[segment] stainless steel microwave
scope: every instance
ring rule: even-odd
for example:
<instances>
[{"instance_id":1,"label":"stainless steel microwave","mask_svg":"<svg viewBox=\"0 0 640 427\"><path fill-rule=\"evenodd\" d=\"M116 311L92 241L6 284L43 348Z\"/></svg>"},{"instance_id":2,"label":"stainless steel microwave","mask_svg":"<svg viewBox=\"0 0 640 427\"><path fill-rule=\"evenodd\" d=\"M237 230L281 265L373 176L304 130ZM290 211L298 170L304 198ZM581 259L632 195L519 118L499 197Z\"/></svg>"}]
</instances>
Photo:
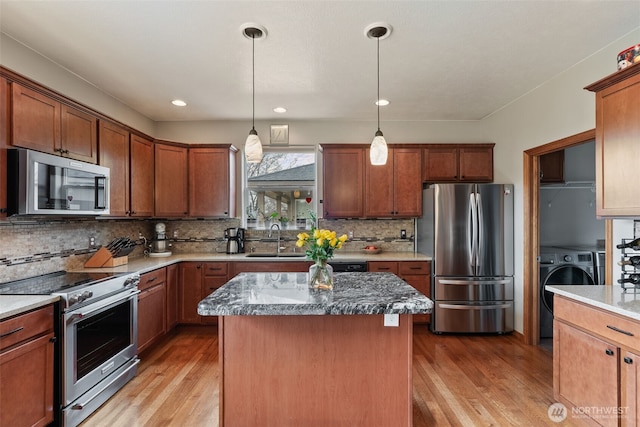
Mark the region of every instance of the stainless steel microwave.
<instances>
[{"instance_id":1,"label":"stainless steel microwave","mask_svg":"<svg viewBox=\"0 0 640 427\"><path fill-rule=\"evenodd\" d=\"M84 162L25 149L9 149L7 155L7 203L8 215L64 215L93 216L109 214L109 195L110 173L109 168Z\"/></svg>"}]
</instances>

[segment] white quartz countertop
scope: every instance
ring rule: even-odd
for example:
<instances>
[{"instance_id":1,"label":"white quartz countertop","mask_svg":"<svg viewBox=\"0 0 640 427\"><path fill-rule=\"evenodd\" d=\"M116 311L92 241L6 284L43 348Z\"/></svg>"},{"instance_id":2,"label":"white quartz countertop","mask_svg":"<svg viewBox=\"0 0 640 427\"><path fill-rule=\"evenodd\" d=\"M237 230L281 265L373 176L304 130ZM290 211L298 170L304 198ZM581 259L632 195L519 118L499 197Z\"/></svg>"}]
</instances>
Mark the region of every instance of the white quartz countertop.
<instances>
[{"instance_id":1,"label":"white quartz countertop","mask_svg":"<svg viewBox=\"0 0 640 427\"><path fill-rule=\"evenodd\" d=\"M0 295L0 320L1 320L41 307L54 303L60 299L56 296L44 295L24 296L26 295Z\"/></svg>"},{"instance_id":2,"label":"white quartz countertop","mask_svg":"<svg viewBox=\"0 0 640 427\"><path fill-rule=\"evenodd\" d=\"M637 294L631 290L624 291L621 286L612 285L608 286L563 285L547 285L545 289L561 296L596 307L640 321L640 289Z\"/></svg>"},{"instance_id":3,"label":"white quartz countertop","mask_svg":"<svg viewBox=\"0 0 640 427\"><path fill-rule=\"evenodd\" d=\"M302 262L306 261L305 256L295 257L288 256L276 257L248 256L244 254L198 253L192 254L176 254L166 257L149 257L131 258L127 264L118 267L100 268L85 268L78 271L91 272L115 272L132 273L134 272L143 273L167 266L173 264L181 262L293 262L298 261ZM353 261L431 261L431 257L423 254L411 252L385 252L378 254L366 254L359 252L343 252L337 251L332 261L336 262Z\"/></svg>"}]
</instances>

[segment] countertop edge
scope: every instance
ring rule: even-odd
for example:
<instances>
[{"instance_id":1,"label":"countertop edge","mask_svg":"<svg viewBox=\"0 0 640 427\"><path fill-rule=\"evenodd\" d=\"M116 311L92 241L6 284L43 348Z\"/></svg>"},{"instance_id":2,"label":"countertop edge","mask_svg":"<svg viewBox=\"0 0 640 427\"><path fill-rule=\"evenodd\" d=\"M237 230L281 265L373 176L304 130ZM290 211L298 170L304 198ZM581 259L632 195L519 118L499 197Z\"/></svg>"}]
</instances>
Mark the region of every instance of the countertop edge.
<instances>
[{"instance_id":1,"label":"countertop edge","mask_svg":"<svg viewBox=\"0 0 640 427\"><path fill-rule=\"evenodd\" d=\"M596 299L592 296L582 295L575 291L585 290L582 288L594 288L593 286L569 285L546 285L545 289L558 295L563 296L572 300L579 302L636 320L640 321L640 312L638 312L614 305L613 302L619 303L624 292L620 287L614 287L613 285L605 286L600 286L596 288L602 290L602 298ZM606 296L611 302L602 301ZM640 300L640 294L638 296Z\"/></svg>"},{"instance_id":2,"label":"countertop edge","mask_svg":"<svg viewBox=\"0 0 640 427\"><path fill-rule=\"evenodd\" d=\"M54 303L59 300L59 296L43 295L0 295L0 320L2 320Z\"/></svg>"}]
</instances>

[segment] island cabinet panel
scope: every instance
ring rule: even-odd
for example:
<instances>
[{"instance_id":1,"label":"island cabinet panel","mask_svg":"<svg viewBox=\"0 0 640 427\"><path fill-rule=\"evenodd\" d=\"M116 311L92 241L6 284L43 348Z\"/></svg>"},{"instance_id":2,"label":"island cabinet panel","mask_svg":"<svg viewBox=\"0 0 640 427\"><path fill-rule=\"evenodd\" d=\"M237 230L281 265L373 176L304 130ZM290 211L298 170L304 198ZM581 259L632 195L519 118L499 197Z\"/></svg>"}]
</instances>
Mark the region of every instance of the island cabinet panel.
<instances>
[{"instance_id":1,"label":"island cabinet panel","mask_svg":"<svg viewBox=\"0 0 640 427\"><path fill-rule=\"evenodd\" d=\"M9 84L5 77L0 76L0 165L6 165L7 157L7 148L9 144L10 133L10 129L9 125L10 121L10 97ZM7 196L6 192L7 188L7 168L3 166L0 170L0 218L5 218L7 213Z\"/></svg>"},{"instance_id":2,"label":"island cabinet panel","mask_svg":"<svg viewBox=\"0 0 640 427\"><path fill-rule=\"evenodd\" d=\"M173 329L178 324L179 302L179 264L173 264L165 268L167 269L166 290L166 326L167 332Z\"/></svg>"},{"instance_id":3,"label":"island cabinet panel","mask_svg":"<svg viewBox=\"0 0 640 427\"><path fill-rule=\"evenodd\" d=\"M79 160L96 163L97 159L97 117L62 103L52 98L14 82L12 86L12 118L11 122L12 134L11 145L53 154L57 154Z\"/></svg>"},{"instance_id":4,"label":"island cabinet panel","mask_svg":"<svg viewBox=\"0 0 640 427\"><path fill-rule=\"evenodd\" d=\"M235 217L236 194L235 177L235 156L236 150L228 147L222 148L190 148L188 156L189 172L189 215L193 217L209 217L230 218Z\"/></svg>"},{"instance_id":5,"label":"island cabinet panel","mask_svg":"<svg viewBox=\"0 0 640 427\"><path fill-rule=\"evenodd\" d=\"M494 144L453 144L451 145L428 145L423 152L423 181L433 183L458 182L493 182L493 150Z\"/></svg>"},{"instance_id":6,"label":"island cabinet panel","mask_svg":"<svg viewBox=\"0 0 640 427\"><path fill-rule=\"evenodd\" d=\"M183 217L188 215L188 150L183 147L155 143L155 216L160 217Z\"/></svg>"},{"instance_id":7,"label":"island cabinet panel","mask_svg":"<svg viewBox=\"0 0 640 427\"><path fill-rule=\"evenodd\" d=\"M640 216L640 188L637 184L638 178L638 161L640 154L640 74L635 70L625 70L611 76L614 78L596 83L587 89L596 91L596 207L598 216Z\"/></svg>"},{"instance_id":8,"label":"island cabinet panel","mask_svg":"<svg viewBox=\"0 0 640 427\"><path fill-rule=\"evenodd\" d=\"M383 327L383 315L276 316L223 316L219 327L221 380L220 426L255 426L356 425L373 427L412 426L412 324L410 315L400 315L399 327Z\"/></svg>"},{"instance_id":9,"label":"island cabinet panel","mask_svg":"<svg viewBox=\"0 0 640 427\"><path fill-rule=\"evenodd\" d=\"M161 268L141 275L139 287L140 293L138 296L138 350L142 352L165 334L166 330L166 280L167 268Z\"/></svg>"},{"instance_id":10,"label":"island cabinet panel","mask_svg":"<svg viewBox=\"0 0 640 427\"><path fill-rule=\"evenodd\" d=\"M110 168L110 216L127 216L129 212L130 198L130 192L129 183L130 179L129 162L130 158L129 151L129 132L125 129L112 123L104 121L100 121L99 126L99 165Z\"/></svg>"},{"instance_id":11,"label":"island cabinet panel","mask_svg":"<svg viewBox=\"0 0 640 427\"><path fill-rule=\"evenodd\" d=\"M153 142L134 134L130 135L130 197L129 216L142 217L151 217L154 213L154 146Z\"/></svg>"},{"instance_id":12,"label":"island cabinet panel","mask_svg":"<svg viewBox=\"0 0 640 427\"><path fill-rule=\"evenodd\" d=\"M325 218L339 218L364 217L364 148L323 147L323 209Z\"/></svg>"},{"instance_id":13,"label":"island cabinet panel","mask_svg":"<svg viewBox=\"0 0 640 427\"><path fill-rule=\"evenodd\" d=\"M0 322L0 377L0 426L46 426L54 420L54 321L53 306L51 305L40 309L5 320Z\"/></svg>"},{"instance_id":14,"label":"island cabinet panel","mask_svg":"<svg viewBox=\"0 0 640 427\"><path fill-rule=\"evenodd\" d=\"M555 295L554 300L554 398L568 406L578 408L596 407L608 411L619 409L618 416L611 416L611 413L594 412L588 415L597 423L604 426L633 426L638 425L638 368L640 349L640 322L635 320Z\"/></svg>"},{"instance_id":15,"label":"island cabinet panel","mask_svg":"<svg viewBox=\"0 0 640 427\"><path fill-rule=\"evenodd\" d=\"M365 217L416 217L422 214L422 171L421 148L390 148L387 164L374 166L365 161ZM365 158L369 158L369 149L365 149Z\"/></svg>"}]
</instances>

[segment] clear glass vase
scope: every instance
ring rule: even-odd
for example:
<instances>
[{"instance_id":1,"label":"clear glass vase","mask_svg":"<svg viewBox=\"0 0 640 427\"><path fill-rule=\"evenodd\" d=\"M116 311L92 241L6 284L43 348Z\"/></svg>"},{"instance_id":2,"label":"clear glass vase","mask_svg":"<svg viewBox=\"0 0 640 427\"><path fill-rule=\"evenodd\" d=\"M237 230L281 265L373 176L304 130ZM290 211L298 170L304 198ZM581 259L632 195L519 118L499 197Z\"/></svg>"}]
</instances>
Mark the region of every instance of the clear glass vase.
<instances>
[{"instance_id":1,"label":"clear glass vase","mask_svg":"<svg viewBox=\"0 0 640 427\"><path fill-rule=\"evenodd\" d=\"M309 286L311 289L324 290L332 290L334 285L333 267L327 263L327 260L317 260L314 264L309 267Z\"/></svg>"}]
</instances>

